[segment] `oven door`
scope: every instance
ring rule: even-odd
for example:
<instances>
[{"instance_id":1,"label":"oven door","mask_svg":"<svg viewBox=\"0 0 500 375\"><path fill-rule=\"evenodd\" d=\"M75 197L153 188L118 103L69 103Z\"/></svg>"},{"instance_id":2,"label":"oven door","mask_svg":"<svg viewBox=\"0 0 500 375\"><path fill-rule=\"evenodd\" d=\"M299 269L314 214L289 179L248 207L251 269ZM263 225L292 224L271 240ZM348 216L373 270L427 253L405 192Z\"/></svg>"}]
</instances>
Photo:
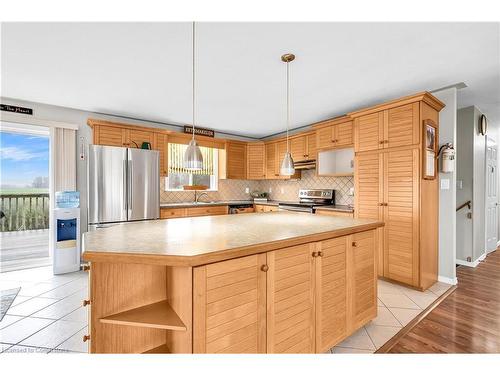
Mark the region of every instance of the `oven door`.
<instances>
[{"instance_id":1,"label":"oven door","mask_svg":"<svg viewBox=\"0 0 500 375\"><path fill-rule=\"evenodd\" d=\"M314 213L314 211L312 207L305 206L280 204L278 207L280 211L292 211L299 212Z\"/></svg>"}]
</instances>

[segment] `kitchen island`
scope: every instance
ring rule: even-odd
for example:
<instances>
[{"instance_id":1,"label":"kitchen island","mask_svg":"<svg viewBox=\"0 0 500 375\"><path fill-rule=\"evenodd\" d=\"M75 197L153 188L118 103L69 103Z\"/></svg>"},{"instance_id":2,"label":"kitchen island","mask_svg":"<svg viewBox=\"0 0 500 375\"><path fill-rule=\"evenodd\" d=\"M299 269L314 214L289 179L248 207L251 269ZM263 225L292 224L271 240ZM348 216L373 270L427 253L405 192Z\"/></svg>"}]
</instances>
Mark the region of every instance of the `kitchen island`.
<instances>
[{"instance_id":1,"label":"kitchen island","mask_svg":"<svg viewBox=\"0 0 500 375\"><path fill-rule=\"evenodd\" d=\"M91 353L268 353L288 352L319 353L327 350L375 317L377 309L376 230L384 224L375 220L332 217L290 212L263 213L185 218L130 223L84 233L83 258L90 263L89 334Z\"/></svg>"}]
</instances>

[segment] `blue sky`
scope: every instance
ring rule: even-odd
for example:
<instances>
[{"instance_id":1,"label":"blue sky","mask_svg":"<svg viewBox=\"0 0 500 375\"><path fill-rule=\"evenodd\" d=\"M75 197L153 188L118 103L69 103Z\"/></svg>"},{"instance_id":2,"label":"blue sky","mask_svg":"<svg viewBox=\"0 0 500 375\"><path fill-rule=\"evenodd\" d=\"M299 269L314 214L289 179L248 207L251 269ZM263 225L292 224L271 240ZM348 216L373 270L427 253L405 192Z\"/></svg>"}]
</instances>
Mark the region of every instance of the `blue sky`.
<instances>
[{"instance_id":1,"label":"blue sky","mask_svg":"<svg viewBox=\"0 0 500 375\"><path fill-rule=\"evenodd\" d=\"M19 134L0 132L0 186L7 187L24 187L31 184L34 178L40 176L48 176L49 172L49 138L45 137Z\"/></svg>"}]
</instances>

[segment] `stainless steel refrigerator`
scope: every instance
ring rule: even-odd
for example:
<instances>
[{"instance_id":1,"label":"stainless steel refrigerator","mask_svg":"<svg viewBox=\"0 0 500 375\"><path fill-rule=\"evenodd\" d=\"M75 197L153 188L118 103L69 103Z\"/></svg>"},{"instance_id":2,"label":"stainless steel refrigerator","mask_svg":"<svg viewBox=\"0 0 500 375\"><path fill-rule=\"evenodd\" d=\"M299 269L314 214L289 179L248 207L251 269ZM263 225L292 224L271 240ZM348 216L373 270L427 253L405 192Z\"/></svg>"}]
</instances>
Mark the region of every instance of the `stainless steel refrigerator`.
<instances>
[{"instance_id":1,"label":"stainless steel refrigerator","mask_svg":"<svg viewBox=\"0 0 500 375\"><path fill-rule=\"evenodd\" d=\"M88 221L90 230L113 223L120 223L131 221L154 219L159 218L159 152L151 150L94 145L90 145L88 156Z\"/></svg>"}]
</instances>

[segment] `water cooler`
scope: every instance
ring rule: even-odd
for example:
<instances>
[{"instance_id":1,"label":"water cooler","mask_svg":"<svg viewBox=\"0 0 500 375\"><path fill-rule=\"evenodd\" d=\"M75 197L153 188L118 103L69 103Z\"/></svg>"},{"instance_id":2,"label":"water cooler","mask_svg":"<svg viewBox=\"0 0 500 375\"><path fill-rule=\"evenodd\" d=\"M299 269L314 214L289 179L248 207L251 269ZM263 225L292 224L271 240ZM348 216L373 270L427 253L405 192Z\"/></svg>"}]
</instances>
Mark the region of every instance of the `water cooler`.
<instances>
[{"instance_id":1,"label":"water cooler","mask_svg":"<svg viewBox=\"0 0 500 375\"><path fill-rule=\"evenodd\" d=\"M54 232L52 238L53 244L52 248L53 274L60 274L78 271L80 268L80 205L79 192L73 191L65 191L63 192L56 192L55 207L53 214L53 222L51 227Z\"/></svg>"}]
</instances>

